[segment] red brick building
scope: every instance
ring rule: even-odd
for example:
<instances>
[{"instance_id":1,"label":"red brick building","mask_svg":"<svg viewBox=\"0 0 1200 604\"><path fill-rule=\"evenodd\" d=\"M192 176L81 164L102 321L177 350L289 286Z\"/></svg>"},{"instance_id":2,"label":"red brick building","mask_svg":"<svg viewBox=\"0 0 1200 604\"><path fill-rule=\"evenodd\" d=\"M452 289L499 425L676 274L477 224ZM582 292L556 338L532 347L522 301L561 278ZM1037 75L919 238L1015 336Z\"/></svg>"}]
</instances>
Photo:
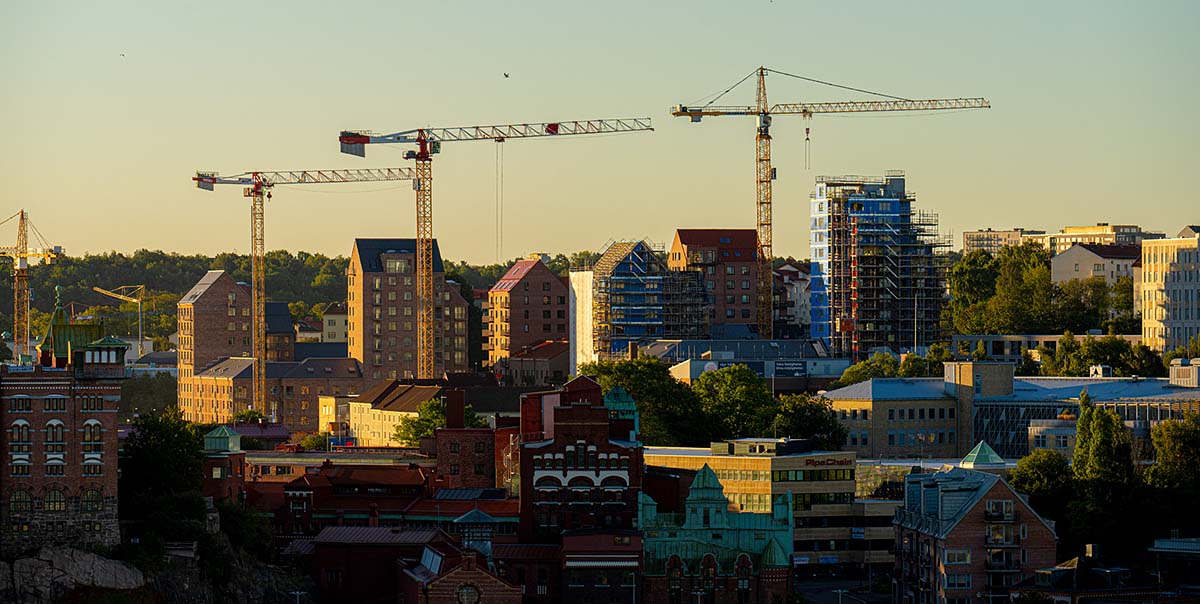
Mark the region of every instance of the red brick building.
<instances>
[{"instance_id":1,"label":"red brick building","mask_svg":"<svg viewBox=\"0 0 1200 604\"><path fill-rule=\"evenodd\" d=\"M406 466L336 465L327 460L315 473L307 473L294 479L284 487L284 506L276 512L277 535L307 535L316 534L326 527L398 527L403 525L403 513L408 506L427 492L427 472L415 464Z\"/></svg>"},{"instance_id":2,"label":"red brick building","mask_svg":"<svg viewBox=\"0 0 1200 604\"><path fill-rule=\"evenodd\" d=\"M290 432L317 432L319 420L318 398L323 395L353 395L363 391L365 382L363 369L357 360L348 358L308 358L302 361L269 361L265 364L267 393L266 398L267 409L262 410L268 419L283 424ZM199 372L189 379L189 393L192 403L191 409L184 411L185 419L203 423L228 423L234 413L252 406L253 359L248 357L235 357L221 360Z\"/></svg>"},{"instance_id":3,"label":"red brick building","mask_svg":"<svg viewBox=\"0 0 1200 604\"><path fill-rule=\"evenodd\" d=\"M698 271L702 273L711 309L710 322L713 326L724 324L755 324L757 266L756 261L757 238L755 229L677 229L668 258L668 268L678 271Z\"/></svg>"},{"instance_id":4,"label":"red brick building","mask_svg":"<svg viewBox=\"0 0 1200 604\"><path fill-rule=\"evenodd\" d=\"M485 347L488 351L488 362L492 365L544 340L567 339L568 287L561 277L555 274L537 257L516 262L488 292L488 312L484 316L488 341Z\"/></svg>"},{"instance_id":5,"label":"red brick building","mask_svg":"<svg viewBox=\"0 0 1200 604\"><path fill-rule=\"evenodd\" d=\"M488 570L488 559L472 550L460 547L450 542L426 545L419 560L407 563L399 575L401 603L406 604L446 603L451 604L520 604L522 600L522 590Z\"/></svg>"},{"instance_id":6,"label":"red brick building","mask_svg":"<svg viewBox=\"0 0 1200 604\"><path fill-rule=\"evenodd\" d=\"M416 252L414 239L356 239L347 271L348 287L348 355L360 361L369 380L414 378L416 371L417 306L414 268ZM468 371L470 367L468 356L468 303L460 293L458 285L445 280L438 241L433 240L434 317L434 375Z\"/></svg>"},{"instance_id":7,"label":"red brick building","mask_svg":"<svg viewBox=\"0 0 1200 604\"><path fill-rule=\"evenodd\" d=\"M505 384L517 386L529 386L556 387L562 385L570 374L570 349L568 339L560 340L545 340L515 351L506 359L502 359L492 368L498 373Z\"/></svg>"},{"instance_id":8,"label":"red brick building","mask_svg":"<svg viewBox=\"0 0 1200 604\"><path fill-rule=\"evenodd\" d=\"M247 465L245 459L245 452L240 449L241 435L226 426L219 426L205 435L205 448L204 453L202 495L206 497L212 497L215 502L227 501L236 502L244 501Z\"/></svg>"},{"instance_id":9,"label":"red brick building","mask_svg":"<svg viewBox=\"0 0 1200 604\"><path fill-rule=\"evenodd\" d=\"M956 468L948 471L909 475L905 482L905 504L897 509L894 523L896 527L894 589L895 604L983 604L1008 600L1010 587L1041 569L1055 565L1056 536L1050 524L1038 515L1004 479L992 473Z\"/></svg>"},{"instance_id":10,"label":"red brick building","mask_svg":"<svg viewBox=\"0 0 1200 604\"><path fill-rule=\"evenodd\" d=\"M448 536L435 529L404 529L381 527L339 526L322 529L313 541L311 571L318 588L319 602L382 602L411 604L401 599L400 585L401 559L420 560L426 547L431 545L435 546L448 542Z\"/></svg>"},{"instance_id":11,"label":"red brick building","mask_svg":"<svg viewBox=\"0 0 1200 604\"><path fill-rule=\"evenodd\" d=\"M105 334L102 325L70 324L62 309L61 299L56 299L56 306L33 366L0 365L0 448L6 459L0 474L0 555L11 556L46 545L115 545L119 543L117 481L117 412L127 344Z\"/></svg>"}]
</instances>

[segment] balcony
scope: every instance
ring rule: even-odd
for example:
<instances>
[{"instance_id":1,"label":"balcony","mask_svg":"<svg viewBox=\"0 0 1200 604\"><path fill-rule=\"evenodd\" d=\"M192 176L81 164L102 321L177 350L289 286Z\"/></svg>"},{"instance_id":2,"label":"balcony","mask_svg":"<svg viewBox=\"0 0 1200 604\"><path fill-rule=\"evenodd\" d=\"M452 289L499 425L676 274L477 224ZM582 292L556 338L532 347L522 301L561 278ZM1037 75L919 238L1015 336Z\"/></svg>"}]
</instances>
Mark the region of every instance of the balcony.
<instances>
[{"instance_id":1,"label":"balcony","mask_svg":"<svg viewBox=\"0 0 1200 604\"><path fill-rule=\"evenodd\" d=\"M985 570L988 572L1016 572L1020 570L1019 564L1012 560L985 560Z\"/></svg>"},{"instance_id":2,"label":"balcony","mask_svg":"<svg viewBox=\"0 0 1200 604\"><path fill-rule=\"evenodd\" d=\"M991 522L1014 522L1019 520L1019 511L998 511L986 510L984 513L985 520Z\"/></svg>"},{"instance_id":3,"label":"balcony","mask_svg":"<svg viewBox=\"0 0 1200 604\"><path fill-rule=\"evenodd\" d=\"M995 536L987 536L985 539L985 544L989 546L998 547L1015 547L1019 546L1020 539L1015 536L1007 539L994 537Z\"/></svg>"}]
</instances>

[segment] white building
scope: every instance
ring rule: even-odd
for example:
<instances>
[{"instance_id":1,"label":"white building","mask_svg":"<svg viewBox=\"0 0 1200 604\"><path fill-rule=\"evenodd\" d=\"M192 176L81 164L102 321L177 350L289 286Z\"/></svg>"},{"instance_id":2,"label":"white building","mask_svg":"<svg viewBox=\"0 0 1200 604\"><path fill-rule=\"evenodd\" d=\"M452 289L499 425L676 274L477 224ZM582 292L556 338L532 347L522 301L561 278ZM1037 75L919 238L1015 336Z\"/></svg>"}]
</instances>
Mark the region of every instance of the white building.
<instances>
[{"instance_id":1,"label":"white building","mask_svg":"<svg viewBox=\"0 0 1200 604\"><path fill-rule=\"evenodd\" d=\"M1177 238L1144 241L1142 245L1141 282L1135 302L1142 317L1142 340L1145 345L1161 352L1172 350L1187 343L1200 335L1200 233L1190 227L1184 229Z\"/></svg>"},{"instance_id":2,"label":"white building","mask_svg":"<svg viewBox=\"0 0 1200 604\"><path fill-rule=\"evenodd\" d=\"M1112 285L1119 277L1134 277L1134 264L1141 255L1141 247L1137 245L1105 245L1085 243L1077 243L1052 257L1051 262L1052 280L1056 283L1061 283L1075 279L1088 279L1094 277L1102 277L1108 285Z\"/></svg>"}]
</instances>

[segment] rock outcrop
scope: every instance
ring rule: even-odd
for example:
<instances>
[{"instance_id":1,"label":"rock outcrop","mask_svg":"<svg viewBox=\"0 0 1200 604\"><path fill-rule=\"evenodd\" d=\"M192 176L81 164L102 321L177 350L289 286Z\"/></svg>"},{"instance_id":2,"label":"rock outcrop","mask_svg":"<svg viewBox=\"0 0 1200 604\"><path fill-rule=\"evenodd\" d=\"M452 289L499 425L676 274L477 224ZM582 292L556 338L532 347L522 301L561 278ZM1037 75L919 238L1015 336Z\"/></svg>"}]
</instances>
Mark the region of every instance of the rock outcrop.
<instances>
[{"instance_id":1,"label":"rock outcrop","mask_svg":"<svg viewBox=\"0 0 1200 604\"><path fill-rule=\"evenodd\" d=\"M145 585L145 578L142 572L129 564L106 558L90 552L67 548L53 548L47 547L40 550L34 557L18 559L11 563L0 562L0 601L28 604L39 604L52 602L77 587L83 586L110 589L136 589Z\"/></svg>"}]
</instances>

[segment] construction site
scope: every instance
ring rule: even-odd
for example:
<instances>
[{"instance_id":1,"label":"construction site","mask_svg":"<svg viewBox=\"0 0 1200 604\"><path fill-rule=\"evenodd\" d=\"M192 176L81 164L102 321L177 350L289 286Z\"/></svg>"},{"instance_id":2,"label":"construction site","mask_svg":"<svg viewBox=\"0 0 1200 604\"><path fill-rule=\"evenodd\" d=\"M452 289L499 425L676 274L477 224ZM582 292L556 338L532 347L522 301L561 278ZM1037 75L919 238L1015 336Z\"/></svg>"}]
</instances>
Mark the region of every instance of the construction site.
<instances>
[{"instance_id":1,"label":"construction site","mask_svg":"<svg viewBox=\"0 0 1200 604\"><path fill-rule=\"evenodd\" d=\"M818 176L811 202L813 336L827 342L833 354L860 360L881 349L891 352L915 351L946 338L941 325L941 313L946 296L949 238L938 234L938 214L914 209L915 195L906 190L904 172L892 170L881 177L847 176Z\"/></svg>"}]
</instances>

